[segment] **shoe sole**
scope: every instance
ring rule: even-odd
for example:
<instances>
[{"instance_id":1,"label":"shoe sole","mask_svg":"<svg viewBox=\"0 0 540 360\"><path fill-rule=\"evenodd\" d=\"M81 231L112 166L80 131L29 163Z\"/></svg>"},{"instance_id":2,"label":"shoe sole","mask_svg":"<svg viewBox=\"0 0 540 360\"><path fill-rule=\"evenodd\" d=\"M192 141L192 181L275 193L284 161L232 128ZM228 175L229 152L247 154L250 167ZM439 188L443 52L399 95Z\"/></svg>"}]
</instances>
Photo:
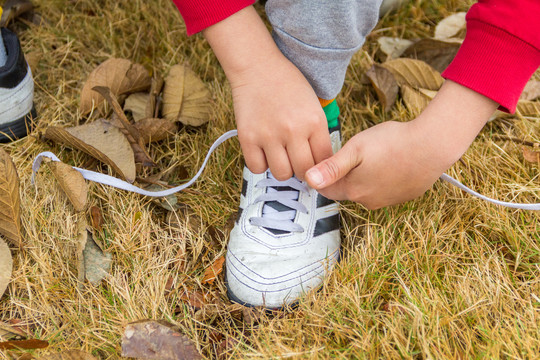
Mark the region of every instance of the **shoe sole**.
<instances>
[{"instance_id":1,"label":"shoe sole","mask_svg":"<svg viewBox=\"0 0 540 360\"><path fill-rule=\"evenodd\" d=\"M37 114L35 109L32 105L31 111L23 117L11 122L3 124L0 124L0 143L4 143L11 142L18 139L22 138L28 135L33 129L35 125L35 121Z\"/></svg>"}]
</instances>

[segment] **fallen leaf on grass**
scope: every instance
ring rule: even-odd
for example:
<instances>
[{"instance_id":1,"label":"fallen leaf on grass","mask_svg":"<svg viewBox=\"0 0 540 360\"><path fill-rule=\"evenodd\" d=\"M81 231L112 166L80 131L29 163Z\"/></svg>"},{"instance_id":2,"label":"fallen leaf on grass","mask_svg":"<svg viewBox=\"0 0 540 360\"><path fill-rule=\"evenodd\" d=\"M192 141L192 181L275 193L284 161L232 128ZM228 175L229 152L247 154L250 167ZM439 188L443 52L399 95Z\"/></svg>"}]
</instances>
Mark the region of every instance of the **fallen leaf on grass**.
<instances>
[{"instance_id":1,"label":"fallen leaf on grass","mask_svg":"<svg viewBox=\"0 0 540 360\"><path fill-rule=\"evenodd\" d=\"M227 337L227 338L222 340L218 345L216 349L216 355L218 359L227 358L229 354L232 350L238 346L239 342L239 341L231 337Z\"/></svg>"},{"instance_id":2,"label":"fallen leaf on grass","mask_svg":"<svg viewBox=\"0 0 540 360\"><path fill-rule=\"evenodd\" d=\"M171 121L179 121L186 125L195 126L199 126L209 121L211 114L211 109L210 92L206 86L187 65L176 65L170 68L169 74L165 80L163 92L163 110L162 108L163 117Z\"/></svg>"},{"instance_id":3,"label":"fallen leaf on grass","mask_svg":"<svg viewBox=\"0 0 540 360\"><path fill-rule=\"evenodd\" d=\"M143 142L146 144L163 140L168 138L174 136L177 130L176 124L170 121L165 119L153 118L145 118L135 123L134 126L140 133L143 139Z\"/></svg>"},{"instance_id":4,"label":"fallen leaf on grass","mask_svg":"<svg viewBox=\"0 0 540 360\"><path fill-rule=\"evenodd\" d=\"M381 102L384 111L388 111L392 107L396 100L399 88L392 72L378 64L374 64L366 73L366 75L369 79L376 92L380 102Z\"/></svg>"},{"instance_id":5,"label":"fallen leaf on grass","mask_svg":"<svg viewBox=\"0 0 540 360\"><path fill-rule=\"evenodd\" d=\"M202 283L205 284L210 283L210 284L214 282L217 277L223 270L223 266L225 261L225 258L226 257L222 256L217 259L216 259L212 265L205 270L203 277Z\"/></svg>"},{"instance_id":6,"label":"fallen leaf on grass","mask_svg":"<svg viewBox=\"0 0 540 360\"><path fill-rule=\"evenodd\" d=\"M87 185L81 173L74 169L69 165L56 161L51 161L47 164L62 189L67 196L76 211L82 211L86 208L87 200L87 191L88 193Z\"/></svg>"},{"instance_id":7,"label":"fallen leaf on grass","mask_svg":"<svg viewBox=\"0 0 540 360\"><path fill-rule=\"evenodd\" d=\"M3 340L21 339L27 337L27 333L24 332L20 327L16 327L6 323L0 322L0 340L5 341ZM0 299L3 291L2 288L2 274L5 274L5 267L3 270L3 262L6 261L2 256L2 244L0 239ZM11 262L11 256L9 260Z\"/></svg>"},{"instance_id":8,"label":"fallen leaf on grass","mask_svg":"<svg viewBox=\"0 0 540 360\"><path fill-rule=\"evenodd\" d=\"M2 297L11 279L12 269L12 259L10 250L6 243L0 238L0 298ZM2 329L0 327L0 335Z\"/></svg>"},{"instance_id":9,"label":"fallen leaf on grass","mask_svg":"<svg viewBox=\"0 0 540 360\"><path fill-rule=\"evenodd\" d=\"M125 99L123 110L131 112L134 121L136 122L147 117L146 110L150 96L148 93L142 92L138 92L130 95Z\"/></svg>"},{"instance_id":10,"label":"fallen leaf on grass","mask_svg":"<svg viewBox=\"0 0 540 360\"><path fill-rule=\"evenodd\" d=\"M110 253L105 253L94 240L91 233L85 229L85 226L81 226L83 229L79 236L79 273L78 277L81 282L86 278L92 285L98 285L104 277L108 274L112 261L112 257Z\"/></svg>"},{"instance_id":11,"label":"fallen leaf on grass","mask_svg":"<svg viewBox=\"0 0 540 360\"><path fill-rule=\"evenodd\" d=\"M404 84L408 85L414 88L422 88L432 90L439 90L444 81L442 77L439 73L426 63L420 60L405 58L400 58L385 62L380 65L391 71L394 75L398 85L402 86Z\"/></svg>"},{"instance_id":12,"label":"fallen leaf on grass","mask_svg":"<svg viewBox=\"0 0 540 360\"><path fill-rule=\"evenodd\" d=\"M121 131L115 126L109 122L103 119L99 119L94 122L75 127L69 128L49 127L44 134L45 138L61 143L82 151L90 155L113 168L119 175L131 183L134 181L136 169L133 151L129 142Z\"/></svg>"},{"instance_id":13,"label":"fallen leaf on grass","mask_svg":"<svg viewBox=\"0 0 540 360\"><path fill-rule=\"evenodd\" d=\"M101 209L93 205L90 209L91 220L92 226L95 229L99 231L102 229L103 223L103 219Z\"/></svg>"},{"instance_id":14,"label":"fallen leaf on grass","mask_svg":"<svg viewBox=\"0 0 540 360\"><path fill-rule=\"evenodd\" d=\"M108 87L115 96L130 93L143 91L149 88L151 84L151 79L149 73L142 65L133 63L130 60L117 58L111 58L101 64L91 72L82 90L81 95L80 111L83 115L91 112L93 108L98 107L104 100L102 96L91 89L97 86L101 86Z\"/></svg>"},{"instance_id":15,"label":"fallen leaf on grass","mask_svg":"<svg viewBox=\"0 0 540 360\"><path fill-rule=\"evenodd\" d=\"M112 107L116 117L111 123L115 124L126 137L132 148L134 155L135 162L140 163L144 166L155 166L155 164L150 157L150 156L144 147L144 143L138 130L129 122L116 98L109 88L100 86L97 86L92 89L100 94L101 94Z\"/></svg>"},{"instance_id":16,"label":"fallen leaf on grass","mask_svg":"<svg viewBox=\"0 0 540 360\"><path fill-rule=\"evenodd\" d=\"M68 350L62 352L39 357L38 360L97 360L95 357L87 353L80 350Z\"/></svg>"},{"instance_id":17,"label":"fallen leaf on grass","mask_svg":"<svg viewBox=\"0 0 540 360\"><path fill-rule=\"evenodd\" d=\"M202 358L192 340L185 335L179 332L177 327L165 321L141 320L127 325L122 338L122 356L127 357L150 359L168 360L189 359L200 359Z\"/></svg>"},{"instance_id":18,"label":"fallen leaf on grass","mask_svg":"<svg viewBox=\"0 0 540 360\"><path fill-rule=\"evenodd\" d=\"M2 7L3 11L0 18L0 27L5 27L14 20L21 15L25 13L33 10L34 6L30 0L7 0Z\"/></svg>"},{"instance_id":19,"label":"fallen leaf on grass","mask_svg":"<svg viewBox=\"0 0 540 360\"><path fill-rule=\"evenodd\" d=\"M254 325L260 322L261 318L265 316L267 311L265 308L261 307L243 307L242 312L242 317L244 322L251 325Z\"/></svg>"},{"instance_id":20,"label":"fallen leaf on grass","mask_svg":"<svg viewBox=\"0 0 540 360\"><path fill-rule=\"evenodd\" d=\"M404 51L412 45L414 44L414 41L393 37L387 37L383 36L376 41L380 44L380 49L383 53L387 55L387 60L399 58Z\"/></svg>"},{"instance_id":21,"label":"fallen leaf on grass","mask_svg":"<svg viewBox=\"0 0 540 360\"><path fill-rule=\"evenodd\" d=\"M40 349L48 347L49 343L46 341L35 339L29 339L27 340L13 340L2 342L0 342L0 350L27 349L25 350L34 349Z\"/></svg>"},{"instance_id":22,"label":"fallen leaf on grass","mask_svg":"<svg viewBox=\"0 0 540 360\"><path fill-rule=\"evenodd\" d=\"M526 100L531 101L535 100L540 97L540 81L536 80L533 79L528 81L520 97L521 100Z\"/></svg>"},{"instance_id":23,"label":"fallen leaf on grass","mask_svg":"<svg viewBox=\"0 0 540 360\"><path fill-rule=\"evenodd\" d=\"M209 304L209 300L207 295L204 293L200 291L184 291L179 297L180 301L181 300L190 306L195 310L199 310L203 308L205 305Z\"/></svg>"},{"instance_id":24,"label":"fallen leaf on grass","mask_svg":"<svg viewBox=\"0 0 540 360\"><path fill-rule=\"evenodd\" d=\"M422 39L413 44L404 51L401 56L405 58L414 58L423 61L439 72L445 70L454 58L458 51L461 45L460 43L446 41L434 39Z\"/></svg>"},{"instance_id":25,"label":"fallen leaf on grass","mask_svg":"<svg viewBox=\"0 0 540 360\"><path fill-rule=\"evenodd\" d=\"M458 12L447 17L440 21L435 28L434 39L445 40L463 35L466 27L466 12Z\"/></svg>"},{"instance_id":26,"label":"fallen leaf on grass","mask_svg":"<svg viewBox=\"0 0 540 360\"><path fill-rule=\"evenodd\" d=\"M152 201L160 206L166 210L170 211L174 211L178 209L178 200L175 194L172 194L164 197L156 198L152 199ZM152 191L162 191L166 189L168 189L167 188L158 184L152 184L146 187L145 186L145 190Z\"/></svg>"},{"instance_id":27,"label":"fallen leaf on grass","mask_svg":"<svg viewBox=\"0 0 540 360\"><path fill-rule=\"evenodd\" d=\"M405 84L400 87L402 97L404 102L406 106L409 110L412 115L416 117L426 108L430 101L429 98L410 86Z\"/></svg>"},{"instance_id":28,"label":"fallen leaf on grass","mask_svg":"<svg viewBox=\"0 0 540 360\"><path fill-rule=\"evenodd\" d=\"M9 155L4 150L0 148L0 234L4 235L8 241L17 246L22 247L20 211L19 178L14 164Z\"/></svg>"},{"instance_id":29,"label":"fallen leaf on grass","mask_svg":"<svg viewBox=\"0 0 540 360\"><path fill-rule=\"evenodd\" d=\"M523 156L525 160L531 163L535 163L540 165L540 146L535 146L532 150L528 147L524 146L522 146Z\"/></svg>"}]
</instances>

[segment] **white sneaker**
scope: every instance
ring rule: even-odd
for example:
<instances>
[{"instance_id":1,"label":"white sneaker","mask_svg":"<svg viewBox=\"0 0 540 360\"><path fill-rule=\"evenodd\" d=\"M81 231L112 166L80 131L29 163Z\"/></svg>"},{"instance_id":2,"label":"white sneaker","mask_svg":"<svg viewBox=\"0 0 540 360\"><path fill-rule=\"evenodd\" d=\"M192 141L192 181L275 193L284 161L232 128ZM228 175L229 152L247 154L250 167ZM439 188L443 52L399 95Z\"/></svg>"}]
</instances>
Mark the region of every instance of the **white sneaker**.
<instances>
[{"instance_id":1,"label":"white sneaker","mask_svg":"<svg viewBox=\"0 0 540 360\"><path fill-rule=\"evenodd\" d=\"M339 215L337 203L322 196L304 182L293 177L285 181L277 181L269 171L262 174L254 174L245 166L243 174L243 184L237 221L230 235L226 260L226 279L229 299L247 306L261 306L272 309L292 305L302 294L319 287L339 259L340 249ZM330 130L334 153L340 148L341 143L339 127Z\"/></svg>"},{"instance_id":2,"label":"white sneaker","mask_svg":"<svg viewBox=\"0 0 540 360\"><path fill-rule=\"evenodd\" d=\"M7 55L7 61L4 66L0 66L0 142L8 142L26 136L28 131L32 129L33 125L32 120L36 115L33 105L34 84L31 71L25 59L17 36L12 32L2 27L0 34L2 36Z\"/></svg>"}]
</instances>

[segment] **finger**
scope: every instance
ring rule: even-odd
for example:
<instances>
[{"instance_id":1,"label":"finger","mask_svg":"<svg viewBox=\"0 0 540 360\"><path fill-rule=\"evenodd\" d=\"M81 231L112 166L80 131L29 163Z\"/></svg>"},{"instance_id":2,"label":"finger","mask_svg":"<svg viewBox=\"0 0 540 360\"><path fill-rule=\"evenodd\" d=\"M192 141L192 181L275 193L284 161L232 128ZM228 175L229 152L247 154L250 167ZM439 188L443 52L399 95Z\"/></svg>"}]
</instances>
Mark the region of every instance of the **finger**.
<instances>
[{"instance_id":1,"label":"finger","mask_svg":"<svg viewBox=\"0 0 540 360\"><path fill-rule=\"evenodd\" d=\"M257 174L263 173L268 167L264 151L260 147L253 145L246 145L241 147L242 149L246 165L251 172Z\"/></svg>"},{"instance_id":2,"label":"finger","mask_svg":"<svg viewBox=\"0 0 540 360\"><path fill-rule=\"evenodd\" d=\"M311 151L312 151L310 145L307 141L299 141L287 146L287 151L288 157L292 166L293 171L297 178L304 180L305 176L305 172L310 168L315 165Z\"/></svg>"},{"instance_id":3,"label":"finger","mask_svg":"<svg viewBox=\"0 0 540 360\"><path fill-rule=\"evenodd\" d=\"M278 180L283 181L289 179L293 174L292 168L286 151L284 147L280 145L276 145L272 146L268 146L265 150L265 154L268 165L273 176Z\"/></svg>"},{"instance_id":4,"label":"finger","mask_svg":"<svg viewBox=\"0 0 540 360\"><path fill-rule=\"evenodd\" d=\"M326 159L332 156L332 146L330 138L328 131L326 127L319 129L313 133L309 140L312 155L316 164L321 162Z\"/></svg>"},{"instance_id":5,"label":"finger","mask_svg":"<svg viewBox=\"0 0 540 360\"><path fill-rule=\"evenodd\" d=\"M344 146L344 147L331 157L314 166L306 172L306 179L310 186L316 189L322 189L335 183L346 175L355 167L359 165L361 161L361 157L356 146L350 145L351 141Z\"/></svg>"},{"instance_id":6,"label":"finger","mask_svg":"<svg viewBox=\"0 0 540 360\"><path fill-rule=\"evenodd\" d=\"M331 185L330 185L323 189L317 190L320 194L329 199L340 201L341 200L348 200L348 198L345 191L346 185L343 180L340 180L335 183Z\"/></svg>"}]
</instances>

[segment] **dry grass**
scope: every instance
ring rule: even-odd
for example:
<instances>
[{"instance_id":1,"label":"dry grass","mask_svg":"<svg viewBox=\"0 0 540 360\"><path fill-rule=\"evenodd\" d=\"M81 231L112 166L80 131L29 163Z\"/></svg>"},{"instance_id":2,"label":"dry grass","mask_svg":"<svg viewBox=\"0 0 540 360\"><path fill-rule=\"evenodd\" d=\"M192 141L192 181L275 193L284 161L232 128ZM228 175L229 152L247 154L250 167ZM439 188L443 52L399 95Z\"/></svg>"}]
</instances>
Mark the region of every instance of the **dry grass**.
<instances>
[{"instance_id":1,"label":"dry grass","mask_svg":"<svg viewBox=\"0 0 540 360\"><path fill-rule=\"evenodd\" d=\"M370 212L355 204L343 202L343 259L320 292L307 295L295 312L261 320L258 324L244 322L235 307L228 302L222 277L212 285L201 285L202 271L225 252L230 222L238 203L242 160L235 140L218 150L200 181L190 190L178 195L179 202L188 205L191 219L178 212L177 225L169 226L165 211L146 198L91 183L89 201L103 211L105 230L99 237L114 259L111 274L99 287L77 285L77 228L90 214L75 212L46 169L40 173L36 187L30 185L31 161L38 152L52 150L68 163L109 171L82 153L39 140L38 134L51 125L74 125L83 121L77 112L78 94L89 71L110 56L129 58L163 74L172 65L186 60L211 88L215 99L215 117L211 125L198 130L181 130L173 141L152 145L149 151L159 165L157 171L171 169L165 180L180 183L179 166L184 166L192 176L212 141L225 131L234 128L231 97L224 74L202 36L187 38L181 18L169 0L141 1L42 0L36 2L47 24L19 32L25 51L39 62L34 67L39 125L36 134L3 147L14 157L22 182L22 218L27 246L23 251L14 250L14 279L0 303L0 320L19 319L33 324L34 337L50 340L51 347L34 355L74 348L85 350L102 359L120 358L120 337L125 323L144 318L166 319L177 324L195 341L204 357L215 358L217 350L209 335L216 331L237 340L231 358L422 358L441 359L488 358L537 358L540 351L540 219L539 213L505 209L476 200L447 184L437 183L425 196L407 204ZM539 166L525 163L515 142L493 141L493 135L505 135L540 142L540 117L515 116L489 123L466 155L449 172L484 194L508 201L540 202ZM360 53L353 61L340 101L345 138L383 120L411 118L400 104L389 114L382 113L369 88L358 83L366 64ZM422 2L417 0L382 21L367 41L365 51L374 56L377 36L427 37L441 17L467 7L455 0ZM219 297L218 305L195 312L178 300L183 289L209 291ZM176 289L166 296L165 285L172 276ZM10 355L0 352L0 359L10 359Z\"/></svg>"}]
</instances>

